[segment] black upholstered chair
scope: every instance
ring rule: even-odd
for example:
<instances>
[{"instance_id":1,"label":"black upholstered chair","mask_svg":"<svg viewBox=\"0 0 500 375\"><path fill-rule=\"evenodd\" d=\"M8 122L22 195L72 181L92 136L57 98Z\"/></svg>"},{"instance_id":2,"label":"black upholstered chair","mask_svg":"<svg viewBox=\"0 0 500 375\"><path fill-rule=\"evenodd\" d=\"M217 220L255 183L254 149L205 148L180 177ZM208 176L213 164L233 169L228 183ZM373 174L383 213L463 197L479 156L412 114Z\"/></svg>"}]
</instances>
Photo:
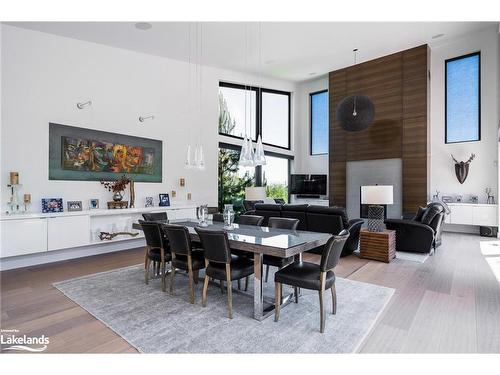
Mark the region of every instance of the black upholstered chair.
<instances>
[{"instance_id":1,"label":"black upholstered chair","mask_svg":"<svg viewBox=\"0 0 500 375\"><path fill-rule=\"evenodd\" d=\"M146 245L145 264L145 283L149 285L149 271L151 263L159 264L161 270L162 290L166 292L166 263L171 261L172 257L169 251L161 229L160 224L153 222L147 222L142 220L138 220L143 230L145 236L147 247Z\"/></svg>"},{"instance_id":2,"label":"black upholstered chair","mask_svg":"<svg viewBox=\"0 0 500 375\"><path fill-rule=\"evenodd\" d=\"M194 287L193 282L198 284L198 278L199 270L205 268L204 254L202 250L194 250L191 241L188 229L182 225L162 224L161 225L169 240L171 253L171 264L172 266L170 284L170 293L173 293L173 287L176 269L180 269L188 272L190 296L190 303L194 304Z\"/></svg>"},{"instance_id":3,"label":"black upholstered chair","mask_svg":"<svg viewBox=\"0 0 500 375\"><path fill-rule=\"evenodd\" d=\"M338 262L346 240L349 236L349 230L343 230L339 235L331 237L324 247L320 264L316 264L307 262L294 262L275 273L275 321L279 321L280 307L282 299L282 284L290 285L295 288L295 302L298 303L298 299L297 288L316 290L319 292L320 311L320 332L323 333L325 328L325 322L324 301L323 296L325 290L330 289L332 297L332 313L336 315L337 302L335 284L335 276L334 269Z\"/></svg>"},{"instance_id":4,"label":"black upholstered chair","mask_svg":"<svg viewBox=\"0 0 500 375\"><path fill-rule=\"evenodd\" d=\"M307 230L307 214L308 204L283 204L281 212L281 217L298 219L299 223L297 227L298 230Z\"/></svg>"},{"instance_id":5,"label":"black upholstered chair","mask_svg":"<svg viewBox=\"0 0 500 375\"><path fill-rule=\"evenodd\" d=\"M268 228L274 228L283 229L296 230L299 223L299 219L289 218L274 217L270 217L268 221ZM293 262L294 257L283 258L269 255L263 255L263 264L266 265L266 269L265 282L267 282L269 274L269 269L271 265L280 269L289 264Z\"/></svg>"},{"instance_id":6,"label":"black upholstered chair","mask_svg":"<svg viewBox=\"0 0 500 375\"><path fill-rule=\"evenodd\" d=\"M263 216L253 215L241 215L237 218L237 222L238 224L247 225L260 226L265 218Z\"/></svg>"},{"instance_id":7,"label":"black upholstered chair","mask_svg":"<svg viewBox=\"0 0 500 375\"><path fill-rule=\"evenodd\" d=\"M143 213L142 215L145 221L157 221L166 222L168 221L168 217L167 212L154 212L152 213Z\"/></svg>"},{"instance_id":8,"label":"black upholstered chair","mask_svg":"<svg viewBox=\"0 0 500 375\"><path fill-rule=\"evenodd\" d=\"M248 281L248 277L253 273L253 261L245 257L236 256L231 254L228 237L226 232L217 230L195 227L205 251L205 263L206 267L202 299L202 304L205 308L207 300L207 294L209 278L220 280L222 287L224 280L226 281L228 300L228 314L230 319L232 319L232 281L244 278Z\"/></svg>"},{"instance_id":9,"label":"black upholstered chair","mask_svg":"<svg viewBox=\"0 0 500 375\"><path fill-rule=\"evenodd\" d=\"M251 214L263 216L264 218L264 222L263 220L262 226L268 226L268 219L271 217L281 217L281 215L282 205L276 204L272 204L258 203L256 204L255 205L255 210L251 211L252 212L247 212L247 214Z\"/></svg>"},{"instance_id":10,"label":"black upholstered chair","mask_svg":"<svg viewBox=\"0 0 500 375\"><path fill-rule=\"evenodd\" d=\"M223 214L221 213L214 213L212 217L212 221L217 222L224 222Z\"/></svg>"},{"instance_id":11,"label":"black upholstered chair","mask_svg":"<svg viewBox=\"0 0 500 375\"><path fill-rule=\"evenodd\" d=\"M284 199L278 198L273 200L275 201L274 202L277 204L285 205L284 204L286 203Z\"/></svg>"},{"instance_id":12,"label":"black upholstered chair","mask_svg":"<svg viewBox=\"0 0 500 375\"><path fill-rule=\"evenodd\" d=\"M254 210L255 208L255 204L261 203L265 203L264 202L263 200L243 200L242 204L245 212Z\"/></svg>"}]
</instances>

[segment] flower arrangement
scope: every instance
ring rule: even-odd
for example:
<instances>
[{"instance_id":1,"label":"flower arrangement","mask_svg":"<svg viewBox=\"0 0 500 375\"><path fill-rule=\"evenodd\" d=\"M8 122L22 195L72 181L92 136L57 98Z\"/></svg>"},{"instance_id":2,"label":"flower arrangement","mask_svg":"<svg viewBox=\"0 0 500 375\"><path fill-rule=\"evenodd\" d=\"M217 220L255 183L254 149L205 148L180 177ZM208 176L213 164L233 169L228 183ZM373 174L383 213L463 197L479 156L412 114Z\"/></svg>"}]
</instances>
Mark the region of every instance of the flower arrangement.
<instances>
[{"instance_id":1,"label":"flower arrangement","mask_svg":"<svg viewBox=\"0 0 500 375\"><path fill-rule=\"evenodd\" d=\"M131 182L130 178L124 175L115 181L105 181L101 180L100 182L104 187L106 189L110 192L114 192L115 193L124 191L127 185Z\"/></svg>"}]
</instances>

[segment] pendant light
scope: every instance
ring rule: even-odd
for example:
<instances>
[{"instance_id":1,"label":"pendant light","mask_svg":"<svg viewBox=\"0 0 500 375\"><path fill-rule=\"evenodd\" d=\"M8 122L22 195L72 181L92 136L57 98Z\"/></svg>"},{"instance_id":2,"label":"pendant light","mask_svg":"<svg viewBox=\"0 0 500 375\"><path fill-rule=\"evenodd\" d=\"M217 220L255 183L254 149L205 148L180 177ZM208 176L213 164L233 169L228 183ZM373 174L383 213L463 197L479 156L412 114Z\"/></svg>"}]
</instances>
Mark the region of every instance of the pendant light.
<instances>
[{"instance_id":1,"label":"pendant light","mask_svg":"<svg viewBox=\"0 0 500 375\"><path fill-rule=\"evenodd\" d=\"M192 77L191 68L192 70L191 61L191 23L188 23L188 44L187 42L188 48L188 87L187 110L187 116L191 121L192 115L192 97L191 93L192 89ZM187 169L192 169L194 160L191 156L192 151L191 146L191 130L188 130L188 143L186 151L186 155L184 163L184 167Z\"/></svg>"},{"instance_id":2,"label":"pendant light","mask_svg":"<svg viewBox=\"0 0 500 375\"><path fill-rule=\"evenodd\" d=\"M199 122L201 126L200 131L203 127L202 104L202 68L203 46L203 25L199 22L199 55L197 61L199 73L198 98L198 110ZM197 154L196 167L201 170L205 169L205 164L203 151L202 138L199 132L198 134L200 138L199 144L197 150ZM198 32L197 34L197 47L198 45Z\"/></svg>"},{"instance_id":3,"label":"pendant light","mask_svg":"<svg viewBox=\"0 0 500 375\"><path fill-rule=\"evenodd\" d=\"M344 98L339 104L336 111L336 118L342 128L347 131L354 132L363 130L369 127L374 120L375 112L374 106L372 102L367 96L361 95L353 95ZM353 49L354 57L354 66L357 62L357 49Z\"/></svg>"},{"instance_id":4,"label":"pendant light","mask_svg":"<svg viewBox=\"0 0 500 375\"><path fill-rule=\"evenodd\" d=\"M259 166L266 165L266 160L265 156L261 137L260 133L257 140L257 144L254 157L254 165ZM263 79L262 68L262 24L263 23L259 22L259 31L258 35L259 49L259 60L258 65L259 63L260 81L261 83L259 91L262 92L262 83Z\"/></svg>"}]
</instances>

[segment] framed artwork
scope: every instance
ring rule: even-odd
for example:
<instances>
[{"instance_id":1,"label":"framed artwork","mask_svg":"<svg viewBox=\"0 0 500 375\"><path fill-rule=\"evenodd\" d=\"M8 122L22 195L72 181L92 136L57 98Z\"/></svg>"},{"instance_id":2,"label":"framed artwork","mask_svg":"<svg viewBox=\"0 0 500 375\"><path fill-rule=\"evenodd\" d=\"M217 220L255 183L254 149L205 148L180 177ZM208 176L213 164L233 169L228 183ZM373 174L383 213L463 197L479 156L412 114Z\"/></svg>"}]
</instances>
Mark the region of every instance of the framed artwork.
<instances>
[{"instance_id":1,"label":"framed artwork","mask_svg":"<svg viewBox=\"0 0 500 375\"><path fill-rule=\"evenodd\" d=\"M167 193L163 194L159 194L159 206L170 206L170 203L169 194Z\"/></svg>"},{"instance_id":2,"label":"framed artwork","mask_svg":"<svg viewBox=\"0 0 500 375\"><path fill-rule=\"evenodd\" d=\"M114 180L121 175L125 174L136 182L162 182L162 141L95 130L52 123L49 123L49 180L82 180L89 181Z\"/></svg>"},{"instance_id":3,"label":"framed artwork","mask_svg":"<svg viewBox=\"0 0 500 375\"><path fill-rule=\"evenodd\" d=\"M42 212L44 213L48 213L63 212L63 202L62 198L43 198L42 201Z\"/></svg>"},{"instance_id":4,"label":"framed artwork","mask_svg":"<svg viewBox=\"0 0 500 375\"><path fill-rule=\"evenodd\" d=\"M67 209L69 212L74 211L82 211L82 201L68 201L67 204Z\"/></svg>"},{"instance_id":5,"label":"framed artwork","mask_svg":"<svg viewBox=\"0 0 500 375\"><path fill-rule=\"evenodd\" d=\"M89 204L89 209L98 209L99 207L99 199L90 199Z\"/></svg>"},{"instance_id":6,"label":"framed artwork","mask_svg":"<svg viewBox=\"0 0 500 375\"><path fill-rule=\"evenodd\" d=\"M145 200L146 200L145 203L145 207L153 207L154 205L153 201L153 197L146 197Z\"/></svg>"}]
</instances>

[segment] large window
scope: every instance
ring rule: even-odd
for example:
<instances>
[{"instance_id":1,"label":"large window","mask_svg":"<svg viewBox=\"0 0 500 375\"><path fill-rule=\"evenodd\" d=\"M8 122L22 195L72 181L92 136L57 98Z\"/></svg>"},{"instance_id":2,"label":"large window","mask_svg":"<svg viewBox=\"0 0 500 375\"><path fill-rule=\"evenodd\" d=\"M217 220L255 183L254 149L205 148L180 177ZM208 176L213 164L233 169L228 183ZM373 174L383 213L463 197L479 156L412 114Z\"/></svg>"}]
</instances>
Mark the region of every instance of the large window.
<instances>
[{"instance_id":1,"label":"large window","mask_svg":"<svg viewBox=\"0 0 500 375\"><path fill-rule=\"evenodd\" d=\"M451 59L445 61L445 143L452 143L474 141L480 140L480 52L475 53Z\"/></svg>"},{"instance_id":2,"label":"large window","mask_svg":"<svg viewBox=\"0 0 500 375\"><path fill-rule=\"evenodd\" d=\"M288 191L289 169L289 160L285 158L267 155L266 158L266 164L262 168L262 177L264 184L266 186L267 198L282 199L286 202L288 201Z\"/></svg>"},{"instance_id":3,"label":"large window","mask_svg":"<svg viewBox=\"0 0 500 375\"><path fill-rule=\"evenodd\" d=\"M241 138L245 137L245 114L246 116L246 132L255 142L260 133L263 143L280 148L290 149L290 93L280 91L220 82L219 87L219 102L220 114L224 114L222 121L220 115L219 128L219 134L229 136Z\"/></svg>"},{"instance_id":4,"label":"large window","mask_svg":"<svg viewBox=\"0 0 500 375\"><path fill-rule=\"evenodd\" d=\"M328 92L329 91L325 90L309 94L310 96L310 155L320 155L329 153L328 152Z\"/></svg>"}]
</instances>

